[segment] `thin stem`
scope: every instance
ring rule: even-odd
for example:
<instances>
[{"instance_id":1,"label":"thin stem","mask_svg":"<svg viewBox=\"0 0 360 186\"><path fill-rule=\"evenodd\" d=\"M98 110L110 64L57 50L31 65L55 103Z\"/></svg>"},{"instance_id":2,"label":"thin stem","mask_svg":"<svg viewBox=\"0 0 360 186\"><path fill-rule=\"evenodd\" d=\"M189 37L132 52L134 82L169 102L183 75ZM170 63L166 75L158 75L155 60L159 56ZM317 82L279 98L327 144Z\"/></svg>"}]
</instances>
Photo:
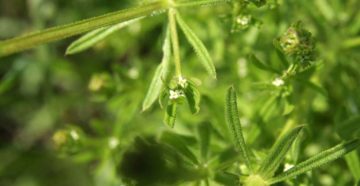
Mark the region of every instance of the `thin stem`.
<instances>
[{"instance_id":1,"label":"thin stem","mask_svg":"<svg viewBox=\"0 0 360 186\"><path fill-rule=\"evenodd\" d=\"M168 4L163 2L164 1L160 1L140 6L115 12L92 18L61 26L51 28L41 31L22 36L4 41L0 41L0 57L5 56L28 49L46 43L63 39L106 26L109 26L133 19L135 18L152 14L154 12L162 10L168 8Z\"/></svg>"},{"instance_id":2,"label":"thin stem","mask_svg":"<svg viewBox=\"0 0 360 186\"><path fill-rule=\"evenodd\" d=\"M180 51L178 35L177 31L176 18L177 11L173 8L170 8L168 12L169 22L170 26L170 30L171 40L174 57L175 67L177 76L180 77L182 76L181 68L181 64Z\"/></svg>"},{"instance_id":3,"label":"thin stem","mask_svg":"<svg viewBox=\"0 0 360 186\"><path fill-rule=\"evenodd\" d=\"M180 2L175 4L175 7L185 7L194 6L209 5L213 5L218 4L231 2L233 0L200 0L196 1L193 0L186 2Z\"/></svg>"}]
</instances>

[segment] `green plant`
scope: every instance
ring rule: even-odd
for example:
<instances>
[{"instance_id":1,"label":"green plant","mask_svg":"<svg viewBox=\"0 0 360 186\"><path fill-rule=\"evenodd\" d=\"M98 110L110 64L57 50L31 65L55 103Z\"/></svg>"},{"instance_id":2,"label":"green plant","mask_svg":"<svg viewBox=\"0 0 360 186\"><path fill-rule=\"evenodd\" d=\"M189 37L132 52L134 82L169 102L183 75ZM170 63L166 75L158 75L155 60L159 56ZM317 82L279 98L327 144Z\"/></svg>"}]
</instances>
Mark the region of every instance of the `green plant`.
<instances>
[{"instance_id":1,"label":"green plant","mask_svg":"<svg viewBox=\"0 0 360 186\"><path fill-rule=\"evenodd\" d=\"M5 40L0 42L0 99L0 146L0 157L6 161L0 167L0 185L85 185L89 186L138 185L142 186L163 185L230 186L234 185L257 186L280 185L357 185L360 180L360 162L357 149L360 144L359 111L360 107L358 35L360 14L357 10L358 1L324 0L310 1L250 0L175 0L111 1L104 3L89 2L88 6L94 9L90 12L69 10L74 5L69 2L62 2L66 16L52 16L39 5L56 7L56 1L28 0L31 9L29 19L39 28L75 17L95 14L112 8L113 4L120 6L136 5L131 8ZM64 41L54 45L42 45L51 42L61 40L81 34L85 34L66 47ZM38 47L32 52L12 55L34 47ZM14 2L8 2L14 5L0 6L0 10L5 11L7 6L17 7ZM327 150L320 150L339 142L343 142ZM0 28L0 38L4 37L4 26ZM334 160L344 157L346 164ZM0 16L0 26L6 22ZM320 167L332 162L326 169ZM8 34L13 35L10 24ZM75 0L71 3L84 3Z\"/></svg>"},{"instance_id":2,"label":"green plant","mask_svg":"<svg viewBox=\"0 0 360 186\"><path fill-rule=\"evenodd\" d=\"M250 170L250 174L244 178L243 182L245 186L265 186L288 180L297 176L341 157L360 146L360 140L358 139L352 140L338 145L322 152L304 161L294 165L292 167L277 175L275 173L283 162L287 153L300 133L304 126L295 127L278 138L276 142L272 147L266 157L262 159L260 164L256 166L253 166L249 159L254 159L249 157L251 153L248 147L245 143L240 122L239 120L236 99L237 99L235 91L233 87L228 90L226 102L226 109L227 121L229 128L232 132L233 136L233 140L245 161L246 166ZM253 167L257 167L254 171Z\"/></svg>"}]
</instances>

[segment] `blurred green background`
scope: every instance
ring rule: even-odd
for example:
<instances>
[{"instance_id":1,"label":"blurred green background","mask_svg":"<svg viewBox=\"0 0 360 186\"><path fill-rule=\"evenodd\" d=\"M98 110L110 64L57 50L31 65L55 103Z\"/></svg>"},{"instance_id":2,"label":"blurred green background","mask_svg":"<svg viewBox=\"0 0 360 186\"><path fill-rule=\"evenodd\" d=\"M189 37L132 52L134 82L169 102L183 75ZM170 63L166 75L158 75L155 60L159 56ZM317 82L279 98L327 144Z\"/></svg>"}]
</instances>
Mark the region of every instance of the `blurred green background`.
<instances>
[{"instance_id":1,"label":"blurred green background","mask_svg":"<svg viewBox=\"0 0 360 186\"><path fill-rule=\"evenodd\" d=\"M141 105L153 74L162 57L161 45L167 20L166 13L146 18L112 35L88 51L72 56L64 56L65 49L75 38L45 45L25 52L0 59L0 186L68 186L157 185L160 178L164 185L180 184L177 180L189 176L180 174L182 163L169 169L161 156L167 156L176 159L177 155L163 149L164 143L158 140L158 136L169 130L163 123L163 111L156 103L150 111L141 112ZM188 142L189 148L197 154L198 150L195 134L201 124L207 123L213 134L210 156L215 156L231 146L223 112L226 88L234 84L239 94L239 109L247 140L251 146L261 151L272 144L284 126L296 124L307 124L307 129L303 136L299 159L304 159L349 138L359 137L360 111L360 0L316 0L310 1L288 0L269 0L268 4L261 8L251 7L247 13L252 16L253 23L233 30L231 5L207 6L180 10L186 21L206 45L215 63L218 74L217 81L209 78L183 35L179 35L184 75L201 82L202 103L200 113L194 116L184 107L180 109L176 126L172 131L182 135ZM144 1L124 0L74 0L70 1L52 0L0 0L0 40L7 39L32 31L63 24L137 5ZM318 60L312 67L286 82L285 86L275 87L271 84L279 75L258 68L246 58L251 52L265 63L280 71L286 70L283 57L273 46L273 40L282 34L293 22L302 21L307 29L311 31L316 40ZM314 171L309 177L313 185L352 185L360 179L360 166L357 151L347 157ZM192 182L180 182L185 186Z\"/></svg>"}]
</instances>

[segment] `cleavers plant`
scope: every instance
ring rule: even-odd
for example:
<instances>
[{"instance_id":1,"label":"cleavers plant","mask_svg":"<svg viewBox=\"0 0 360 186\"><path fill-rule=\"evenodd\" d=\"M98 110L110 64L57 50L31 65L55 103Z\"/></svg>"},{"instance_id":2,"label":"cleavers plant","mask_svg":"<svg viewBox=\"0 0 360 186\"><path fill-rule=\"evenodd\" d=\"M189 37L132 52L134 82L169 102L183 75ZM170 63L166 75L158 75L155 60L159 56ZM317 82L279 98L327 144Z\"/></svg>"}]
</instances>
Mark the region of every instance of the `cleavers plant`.
<instances>
[{"instance_id":1,"label":"cleavers plant","mask_svg":"<svg viewBox=\"0 0 360 186\"><path fill-rule=\"evenodd\" d=\"M246 165L249 170L249 175L241 175L245 178L241 181L246 186L267 186L293 178L310 170L318 167L341 157L360 146L360 140L357 139L346 142L321 152L314 156L289 168L280 174L275 174L280 166L283 162L287 153L305 126L300 125L286 132L280 136L264 158L259 160L253 156L253 154L248 146L245 142L244 135L243 135L237 108L236 94L235 90L232 86L228 91L226 101L225 112L228 126L232 133L234 143L244 160Z\"/></svg>"},{"instance_id":2,"label":"cleavers plant","mask_svg":"<svg viewBox=\"0 0 360 186\"><path fill-rule=\"evenodd\" d=\"M211 100L199 90L202 81L186 73L187 60L182 53L181 49L184 45L181 41L181 36L185 38L195 53L199 62L211 80L215 80L223 74L217 74L212 55L182 14L181 10L185 8L201 8L205 6L210 6L224 5L231 10L230 22L231 26L229 32L235 33L255 27L260 27L263 23L251 14L250 8L269 6L270 2L265 0L159 0L145 3L133 8L126 9L73 23L44 30L0 42L0 57L5 57L47 43L86 33L67 47L65 55L74 55L85 51L121 29L154 16L165 14L166 18L163 25L162 59L154 71L141 107L142 112L148 112L157 101L164 112L163 122L173 131L162 131L156 140L138 138L133 148L127 151L123 150L123 159L119 160L121 165L117 168L120 178L119 183L126 185L186 185L190 183L196 185L226 185L267 186L282 183L293 185L306 184L311 178L300 179L303 174L307 174L312 170L342 157L358 148L360 144L360 140L355 137L344 139L346 135L340 134L344 142L317 154L303 161L299 161L301 138L305 133L306 125L297 125L303 121L299 114L302 110L295 108L296 103L300 105L301 101L296 99L296 91L309 88L325 96L325 91L311 81L311 75L322 64L317 58L314 38L301 21L296 22L287 29L284 34L273 40L275 53L281 64L275 67L263 61L260 56L250 51L246 59L261 72L272 74L275 78L270 81L256 84L259 89L269 91L270 96L255 115L263 118L258 121L258 126L266 122L271 123L271 115L292 115L295 120L289 118L283 125L276 141L269 150L254 148L255 140L261 135L259 131L253 130L251 134L244 133L238 106L238 100L235 87L230 87L227 92L225 102L225 120L221 122L220 129L206 122L202 122L196 126L196 131L189 135L184 135L174 129L179 108L186 104L191 114L198 114L202 106L201 99ZM87 142L92 141L79 129L74 127L57 130L52 137L56 148L64 156L79 153ZM152 178L140 178L133 172L127 170L127 166L137 163L137 155L141 161L143 153L150 155L149 166L159 166L161 170L149 176ZM98 89L97 82L102 83L111 78L105 75L96 77L93 89ZM115 139L110 139L109 147L114 149L118 148L119 142ZM271 113L273 105L279 106L280 112L275 114ZM234 148L228 145L227 138L232 138ZM348 158L356 162L357 155ZM224 132L225 122L229 130ZM277 4L275 0L270 3ZM125 149L125 145L119 147Z\"/></svg>"}]
</instances>

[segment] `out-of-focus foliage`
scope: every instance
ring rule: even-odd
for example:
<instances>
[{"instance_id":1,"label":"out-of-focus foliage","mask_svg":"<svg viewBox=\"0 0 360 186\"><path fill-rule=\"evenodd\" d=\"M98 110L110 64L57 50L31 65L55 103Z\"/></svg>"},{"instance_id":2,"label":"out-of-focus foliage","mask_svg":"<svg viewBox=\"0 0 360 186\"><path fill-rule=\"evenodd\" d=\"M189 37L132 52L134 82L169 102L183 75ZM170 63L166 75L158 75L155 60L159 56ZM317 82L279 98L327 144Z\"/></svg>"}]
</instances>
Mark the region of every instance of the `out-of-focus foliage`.
<instances>
[{"instance_id":1,"label":"out-of-focus foliage","mask_svg":"<svg viewBox=\"0 0 360 186\"><path fill-rule=\"evenodd\" d=\"M275 175L312 156L341 142L360 137L360 16L358 0L315 0L311 1L287 0L257 1L253 0L245 10L238 4L223 4L179 9L183 19L205 45L216 67L217 79L209 77L185 35L179 31L180 50L183 68L183 75L195 84L201 94L200 111L193 103L194 116L188 106L179 105L176 110L176 124L172 130L163 123L164 110L156 103L146 111L142 111L142 105L154 74L161 61L167 18L166 14L158 14L138 21L110 35L90 49L76 55L64 56L66 49L75 38L68 39L39 47L33 50L0 59L0 160L0 185L14 186L81 185L87 186L148 185L238 185L239 175L249 173L242 158L232 145L231 134L227 127L224 113L225 97L228 87L233 84L238 94L238 109L245 140L248 146L256 150L253 155L258 159L263 159L279 135L299 124L306 124L306 129L298 136ZM0 39L6 39L32 31L63 24L137 5L146 1L123 0L119 1L81 0L64 1L26 0L2 0L0 4ZM359 151L354 151L345 157L279 185L353 185L360 180ZM309 36L303 29L310 31L314 40L301 46L312 51L305 54L288 52L274 43L280 42L291 26L300 19L302 23L300 37ZM296 60L303 56L311 58L312 63L299 67L293 67Z\"/></svg>"}]
</instances>

